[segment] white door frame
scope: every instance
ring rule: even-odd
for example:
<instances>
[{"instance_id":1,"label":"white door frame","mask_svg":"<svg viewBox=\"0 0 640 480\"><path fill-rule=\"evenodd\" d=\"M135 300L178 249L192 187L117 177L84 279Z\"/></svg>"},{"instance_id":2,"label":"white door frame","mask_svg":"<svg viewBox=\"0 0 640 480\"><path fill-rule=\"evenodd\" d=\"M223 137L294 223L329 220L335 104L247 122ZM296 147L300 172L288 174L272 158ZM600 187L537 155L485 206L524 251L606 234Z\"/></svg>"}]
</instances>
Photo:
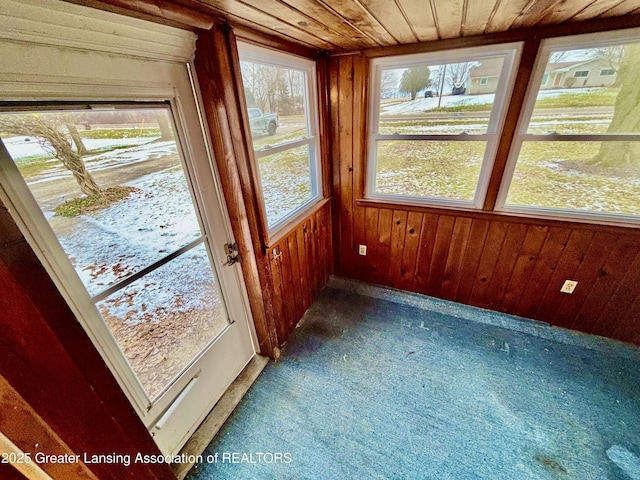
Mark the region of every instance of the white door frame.
<instances>
[{"instance_id":1,"label":"white door frame","mask_svg":"<svg viewBox=\"0 0 640 480\"><path fill-rule=\"evenodd\" d=\"M0 47L4 57L0 65L0 101L75 101L83 103L93 101L170 102L177 138L204 234L210 239L208 247L232 323L227 329L232 332L230 339L248 336L251 350L247 363L257 350L257 339L240 266L225 267L224 242L211 240L214 236L232 242L233 236L218 177L196 102L197 86L192 85L188 71L195 47L195 37L193 33L53 0L0 0ZM0 197L10 209L21 230L75 314L111 369L123 390L165 454L175 454L195 428L179 435L164 425L177 398L180 402L200 379L197 363L191 365L169 390L152 404L104 323L92 321L98 312L43 216L33 215L39 208L16 169L0 167L0 175L4 188L0 187ZM233 367L233 378L224 381L217 392L209 385L207 389L211 397L210 408L242 369L244 365ZM206 416L207 411L194 413L188 420L196 425ZM225 343L222 348L230 354L234 347ZM208 208L212 201L221 208ZM164 429L156 430L161 422Z\"/></svg>"}]
</instances>

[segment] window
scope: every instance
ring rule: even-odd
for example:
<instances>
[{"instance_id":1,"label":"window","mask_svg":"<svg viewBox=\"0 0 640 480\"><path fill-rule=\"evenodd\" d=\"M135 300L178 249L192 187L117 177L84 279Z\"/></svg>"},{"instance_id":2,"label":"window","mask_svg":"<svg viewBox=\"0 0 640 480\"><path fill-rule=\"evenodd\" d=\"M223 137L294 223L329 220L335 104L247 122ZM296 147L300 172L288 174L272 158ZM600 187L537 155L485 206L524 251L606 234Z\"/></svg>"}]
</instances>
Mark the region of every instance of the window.
<instances>
[{"instance_id":1,"label":"window","mask_svg":"<svg viewBox=\"0 0 640 480\"><path fill-rule=\"evenodd\" d=\"M409 203L481 207L513 81L515 59L519 54L519 44L501 45L377 59L372 61L367 178L366 196L373 199ZM479 71L492 72L496 78L495 86L476 93L467 89L475 86L470 79ZM426 89L427 95L417 95Z\"/></svg>"},{"instance_id":2,"label":"window","mask_svg":"<svg viewBox=\"0 0 640 480\"><path fill-rule=\"evenodd\" d=\"M611 68L606 68L608 69L602 69L600 72L600 76L610 76L615 75L616 72L615 69Z\"/></svg>"},{"instance_id":3,"label":"window","mask_svg":"<svg viewBox=\"0 0 640 480\"><path fill-rule=\"evenodd\" d=\"M248 110L252 143L257 164L268 233L272 234L294 217L321 198L320 163L315 72L315 62L299 57L246 44L239 44L242 77Z\"/></svg>"},{"instance_id":4,"label":"window","mask_svg":"<svg viewBox=\"0 0 640 480\"><path fill-rule=\"evenodd\" d=\"M480 84L483 85L487 85L488 81L488 78L486 77L482 77L480 80Z\"/></svg>"},{"instance_id":5,"label":"window","mask_svg":"<svg viewBox=\"0 0 640 480\"><path fill-rule=\"evenodd\" d=\"M589 73L589 71L587 70L578 70L574 72L574 77L578 78L583 77L587 77Z\"/></svg>"},{"instance_id":6,"label":"window","mask_svg":"<svg viewBox=\"0 0 640 480\"><path fill-rule=\"evenodd\" d=\"M498 209L533 215L557 216L566 218L618 223L637 222L640 218L640 117L636 85L640 82L640 31L636 31L635 36L630 38L628 32L621 32L548 40L543 43L538 60L538 70L533 76L517 134L514 141L497 206ZM620 65L617 81L578 89L567 88L550 91L539 89L545 67L558 59L588 61L605 65Z\"/></svg>"}]
</instances>

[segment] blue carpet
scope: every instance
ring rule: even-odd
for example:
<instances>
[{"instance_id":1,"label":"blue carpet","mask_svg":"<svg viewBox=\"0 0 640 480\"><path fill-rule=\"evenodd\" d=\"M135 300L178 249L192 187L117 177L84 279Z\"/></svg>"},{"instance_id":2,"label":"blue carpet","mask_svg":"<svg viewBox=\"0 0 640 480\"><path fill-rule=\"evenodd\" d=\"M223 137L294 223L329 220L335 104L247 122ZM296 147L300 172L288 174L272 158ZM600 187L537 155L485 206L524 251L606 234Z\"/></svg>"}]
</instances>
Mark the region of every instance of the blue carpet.
<instances>
[{"instance_id":1,"label":"blue carpet","mask_svg":"<svg viewBox=\"0 0 640 480\"><path fill-rule=\"evenodd\" d=\"M436 311L328 287L316 301L288 342L279 364L269 364L187 478L191 480L218 479L506 479L640 480L640 350L614 342L597 338L597 348L586 348L593 337L564 331L562 335L575 341L563 342L502 326L480 323ZM489 313L500 324L525 322L510 317ZM486 311L464 307L467 317L487 315Z\"/></svg>"}]
</instances>

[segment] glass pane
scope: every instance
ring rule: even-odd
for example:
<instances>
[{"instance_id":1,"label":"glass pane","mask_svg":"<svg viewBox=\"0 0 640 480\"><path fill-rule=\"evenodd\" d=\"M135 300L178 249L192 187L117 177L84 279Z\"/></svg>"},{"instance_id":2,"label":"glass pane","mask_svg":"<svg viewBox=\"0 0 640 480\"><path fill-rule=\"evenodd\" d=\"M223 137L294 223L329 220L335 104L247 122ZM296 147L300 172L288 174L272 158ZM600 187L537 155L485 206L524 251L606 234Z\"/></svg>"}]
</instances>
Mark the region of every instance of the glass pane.
<instances>
[{"instance_id":1,"label":"glass pane","mask_svg":"<svg viewBox=\"0 0 640 480\"><path fill-rule=\"evenodd\" d=\"M288 214L313 198L315 194L311 178L309 145L304 145L299 147L288 149L282 152L266 156L259 159L259 168L268 225L272 226Z\"/></svg>"},{"instance_id":2,"label":"glass pane","mask_svg":"<svg viewBox=\"0 0 640 480\"><path fill-rule=\"evenodd\" d=\"M381 71L379 124L379 134L455 134L460 133L479 134L486 133L498 83L504 61L503 57L482 59L477 61L440 65L423 65L407 68L385 69Z\"/></svg>"},{"instance_id":3,"label":"glass pane","mask_svg":"<svg viewBox=\"0 0 640 480\"><path fill-rule=\"evenodd\" d=\"M189 192L167 110L158 108L102 112L92 112L4 114L0 116L0 130L5 131L7 148L90 294L94 295L200 237L200 229ZM78 144L83 153L78 156Z\"/></svg>"},{"instance_id":4,"label":"glass pane","mask_svg":"<svg viewBox=\"0 0 640 480\"><path fill-rule=\"evenodd\" d=\"M247 103L253 147L257 150L308 137L306 103L306 76L305 71L246 61L241 61L241 67L245 96Z\"/></svg>"},{"instance_id":5,"label":"glass pane","mask_svg":"<svg viewBox=\"0 0 640 480\"><path fill-rule=\"evenodd\" d=\"M0 133L8 150L44 215L90 295L95 296L110 287L117 291L96 305L150 397L155 396L227 323L227 317L205 247L202 243L126 286L119 283L202 237L201 231L184 172L168 107L98 111L6 113L0 115Z\"/></svg>"},{"instance_id":6,"label":"glass pane","mask_svg":"<svg viewBox=\"0 0 640 480\"><path fill-rule=\"evenodd\" d=\"M379 141L377 145L377 155L375 193L380 194L426 197L471 201L474 197L487 142L479 141Z\"/></svg>"},{"instance_id":7,"label":"glass pane","mask_svg":"<svg viewBox=\"0 0 640 480\"><path fill-rule=\"evenodd\" d=\"M636 85L640 82L640 44L606 46L594 48L564 50L552 52L543 77L528 131L533 134L544 134L552 132L568 134L631 133L640 133L640 112L636 107L638 102Z\"/></svg>"},{"instance_id":8,"label":"glass pane","mask_svg":"<svg viewBox=\"0 0 640 480\"><path fill-rule=\"evenodd\" d=\"M209 266L209 261L204 245L199 245L98 303L99 310L150 398L155 398L167 384L179 374L227 324L225 309L214 277Z\"/></svg>"},{"instance_id":9,"label":"glass pane","mask_svg":"<svg viewBox=\"0 0 640 480\"><path fill-rule=\"evenodd\" d=\"M640 147L640 142L524 142L521 151L506 202L508 205L527 206L621 214L640 214ZM633 157L635 161L627 161Z\"/></svg>"}]
</instances>

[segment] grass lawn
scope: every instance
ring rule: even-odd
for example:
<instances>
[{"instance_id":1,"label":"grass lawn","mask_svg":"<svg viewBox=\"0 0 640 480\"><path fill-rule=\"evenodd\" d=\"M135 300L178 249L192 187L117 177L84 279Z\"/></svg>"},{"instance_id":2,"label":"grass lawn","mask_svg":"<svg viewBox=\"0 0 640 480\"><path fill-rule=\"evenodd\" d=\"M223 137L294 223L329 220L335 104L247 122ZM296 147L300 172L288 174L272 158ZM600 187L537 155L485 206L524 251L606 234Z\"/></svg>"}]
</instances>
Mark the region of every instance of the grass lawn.
<instances>
[{"instance_id":1,"label":"grass lawn","mask_svg":"<svg viewBox=\"0 0 640 480\"><path fill-rule=\"evenodd\" d=\"M480 141L459 142L449 141L438 142L420 141L378 141L378 156L375 193L383 194L429 197L463 200L473 200L476 184L483 158L486 142Z\"/></svg>"},{"instance_id":2,"label":"grass lawn","mask_svg":"<svg viewBox=\"0 0 640 480\"><path fill-rule=\"evenodd\" d=\"M640 197L637 193L640 189L640 168L631 166L609 167L591 164L590 160L598 153L600 142L525 142L522 147L519 161L513 179L507 200L507 205L528 206L536 206L549 208L585 210L599 212L627 214L638 214L640 210Z\"/></svg>"}]
</instances>

